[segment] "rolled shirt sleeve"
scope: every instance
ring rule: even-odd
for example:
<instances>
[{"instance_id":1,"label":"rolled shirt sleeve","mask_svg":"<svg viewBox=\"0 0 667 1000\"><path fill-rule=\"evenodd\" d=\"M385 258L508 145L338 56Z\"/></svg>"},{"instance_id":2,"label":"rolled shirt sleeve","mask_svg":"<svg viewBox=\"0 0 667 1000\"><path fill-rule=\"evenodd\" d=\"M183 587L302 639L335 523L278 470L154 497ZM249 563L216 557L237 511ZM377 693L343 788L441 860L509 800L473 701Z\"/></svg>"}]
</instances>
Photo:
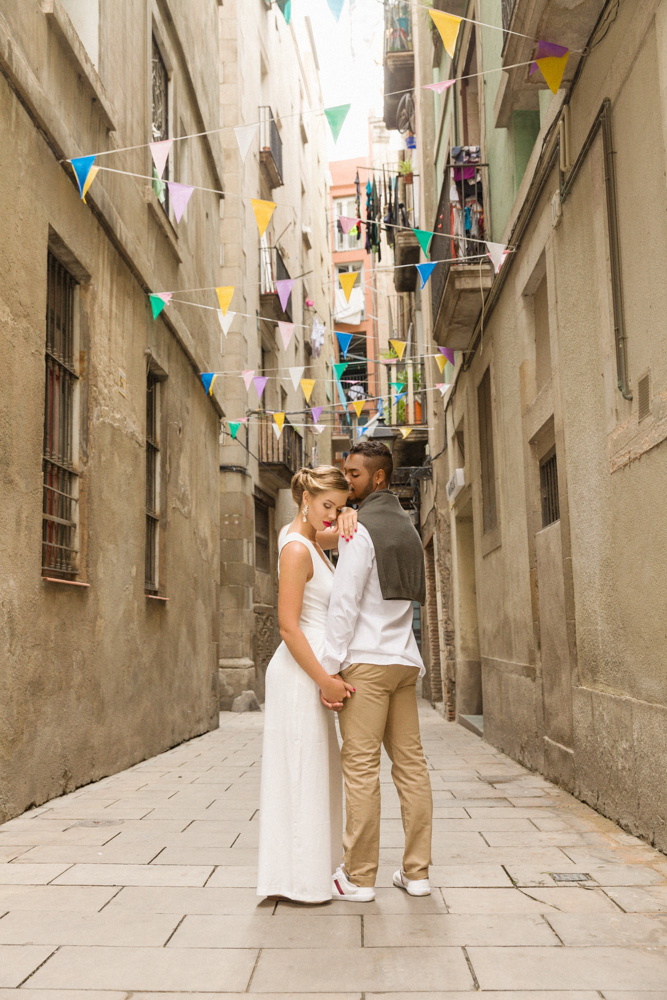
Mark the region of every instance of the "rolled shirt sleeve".
<instances>
[{"instance_id":1,"label":"rolled shirt sleeve","mask_svg":"<svg viewBox=\"0 0 667 1000\"><path fill-rule=\"evenodd\" d=\"M346 659L349 646L354 633L360 611L361 600L365 590L374 561L374 549L369 534L361 527L350 542L339 542L339 554L328 613L325 647L322 663L324 670L331 675L338 673Z\"/></svg>"}]
</instances>

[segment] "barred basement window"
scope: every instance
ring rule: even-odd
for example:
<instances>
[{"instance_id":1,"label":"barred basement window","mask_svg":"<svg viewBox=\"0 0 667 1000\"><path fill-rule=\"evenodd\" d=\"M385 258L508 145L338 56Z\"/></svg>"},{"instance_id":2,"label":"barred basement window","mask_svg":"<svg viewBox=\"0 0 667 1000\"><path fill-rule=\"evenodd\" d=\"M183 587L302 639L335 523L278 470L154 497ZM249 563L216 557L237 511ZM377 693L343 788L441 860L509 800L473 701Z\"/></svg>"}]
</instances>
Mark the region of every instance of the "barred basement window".
<instances>
[{"instance_id":1,"label":"barred basement window","mask_svg":"<svg viewBox=\"0 0 667 1000\"><path fill-rule=\"evenodd\" d=\"M485 534L496 526L497 520L495 470L493 443L493 427L490 371L488 367L478 388L478 412L482 491L483 519L483 530Z\"/></svg>"},{"instance_id":2,"label":"barred basement window","mask_svg":"<svg viewBox=\"0 0 667 1000\"><path fill-rule=\"evenodd\" d=\"M76 368L75 300L77 283L63 265L49 252L47 266L46 349L45 412L43 450L43 499L42 576L70 579L77 575L78 475L74 468L76 431L78 412L78 374Z\"/></svg>"},{"instance_id":3,"label":"barred basement window","mask_svg":"<svg viewBox=\"0 0 667 1000\"><path fill-rule=\"evenodd\" d=\"M169 136L169 73L156 38L153 35L152 42L152 141L156 142L166 140ZM169 207L169 194L166 182L169 180L169 160L167 160L161 180L153 167L153 188L158 199L168 215Z\"/></svg>"},{"instance_id":4,"label":"barred basement window","mask_svg":"<svg viewBox=\"0 0 667 1000\"><path fill-rule=\"evenodd\" d=\"M255 501L255 557L256 569L265 572L270 572L270 516L268 506L256 498Z\"/></svg>"},{"instance_id":5,"label":"barred basement window","mask_svg":"<svg viewBox=\"0 0 667 1000\"><path fill-rule=\"evenodd\" d=\"M554 446L540 462L540 482L542 513L542 528L560 520L558 485L557 460L555 447Z\"/></svg>"},{"instance_id":6,"label":"barred basement window","mask_svg":"<svg viewBox=\"0 0 667 1000\"><path fill-rule=\"evenodd\" d=\"M145 590L150 593L157 593L159 586L158 562L159 544L159 495L160 473L159 424L160 398L160 382L155 374L149 370L147 378L146 413L146 534L145 557Z\"/></svg>"}]
</instances>

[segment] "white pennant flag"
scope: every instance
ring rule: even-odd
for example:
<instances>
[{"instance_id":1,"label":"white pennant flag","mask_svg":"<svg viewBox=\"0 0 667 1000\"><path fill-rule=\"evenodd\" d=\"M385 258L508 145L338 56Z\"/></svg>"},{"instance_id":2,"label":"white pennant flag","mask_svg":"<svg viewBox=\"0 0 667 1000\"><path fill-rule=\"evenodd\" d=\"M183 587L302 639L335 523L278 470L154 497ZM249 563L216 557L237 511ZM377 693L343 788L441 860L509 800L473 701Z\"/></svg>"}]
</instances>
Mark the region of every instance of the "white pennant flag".
<instances>
[{"instance_id":1,"label":"white pennant flag","mask_svg":"<svg viewBox=\"0 0 667 1000\"><path fill-rule=\"evenodd\" d=\"M273 423L272 426L275 435L277 440L279 440L281 436L282 432L282 428L280 427L275 423Z\"/></svg>"},{"instance_id":2,"label":"white pennant flag","mask_svg":"<svg viewBox=\"0 0 667 1000\"><path fill-rule=\"evenodd\" d=\"M491 259L496 273L498 273L504 261L507 251L507 246L501 243L489 242L487 241L486 246L487 244L488 255Z\"/></svg>"},{"instance_id":3,"label":"white pennant flag","mask_svg":"<svg viewBox=\"0 0 667 1000\"><path fill-rule=\"evenodd\" d=\"M304 367L291 367L287 370L289 370L290 377L294 388L296 391L300 386L300 382L303 376L305 369Z\"/></svg>"},{"instance_id":4,"label":"white pennant flag","mask_svg":"<svg viewBox=\"0 0 667 1000\"><path fill-rule=\"evenodd\" d=\"M224 315L221 309L217 310L220 325L225 336L227 335L235 316L235 312L228 311Z\"/></svg>"},{"instance_id":5,"label":"white pennant flag","mask_svg":"<svg viewBox=\"0 0 667 1000\"><path fill-rule=\"evenodd\" d=\"M244 163L246 159L250 146L257 132L259 127L258 123L254 123L249 125L235 127L234 131L237 141L241 157Z\"/></svg>"},{"instance_id":6,"label":"white pennant flag","mask_svg":"<svg viewBox=\"0 0 667 1000\"><path fill-rule=\"evenodd\" d=\"M155 167L159 178L161 179L173 144L173 139L168 139L155 142L149 144Z\"/></svg>"},{"instance_id":7,"label":"white pennant flag","mask_svg":"<svg viewBox=\"0 0 667 1000\"><path fill-rule=\"evenodd\" d=\"M279 321L278 325L282 341L285 349L289 346L293 333L295 324L287 322Z\"/></svg>"},{"instance_id":8,"label":"white pennant flag","mask_svg":"<svg viewBox=\"0 0 667 1000\"><path fill-rule=\"evenodd\" d=\"M326 425L320 424L315 424L314 423L313 428L318 434L321 434L323 430L324 430Z\"/></svg>"}]
</instances>

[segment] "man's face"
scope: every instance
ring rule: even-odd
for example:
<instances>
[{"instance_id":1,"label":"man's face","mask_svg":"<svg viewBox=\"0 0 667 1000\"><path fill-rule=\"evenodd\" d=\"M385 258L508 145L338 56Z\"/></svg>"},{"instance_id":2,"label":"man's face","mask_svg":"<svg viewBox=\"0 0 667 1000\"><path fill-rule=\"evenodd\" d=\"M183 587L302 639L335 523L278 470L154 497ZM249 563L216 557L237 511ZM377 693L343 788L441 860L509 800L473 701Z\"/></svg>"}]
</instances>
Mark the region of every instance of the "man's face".
<instances>
[{"instance_id":1,"label":"man's face","mask_svg":"<svg viewBox=\"0 0 667 1000\"><path fill-rule=\"evenodd\" d=\"M349 486L349 500L355 503L360 503L375 490L371 469L361 454L351 454L346 458L344 473Z\"/></svg>"}]
</instances>

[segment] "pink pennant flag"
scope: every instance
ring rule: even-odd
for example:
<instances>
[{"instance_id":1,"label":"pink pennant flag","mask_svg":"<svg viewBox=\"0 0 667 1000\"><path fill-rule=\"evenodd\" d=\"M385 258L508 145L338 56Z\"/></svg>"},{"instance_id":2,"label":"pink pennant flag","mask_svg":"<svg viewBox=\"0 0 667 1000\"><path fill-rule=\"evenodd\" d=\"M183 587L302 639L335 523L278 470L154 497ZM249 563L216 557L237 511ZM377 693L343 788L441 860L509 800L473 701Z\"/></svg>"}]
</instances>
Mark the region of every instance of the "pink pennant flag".
<instances>
[{"instance_id":1,"label":"pink pennant flag","mask_svg":"<svg viewBox=\"0 0 667 1000\"><path fill-rule=\"evenodd\" d=\"M244 381L246 390L248 390L255 374L255 370L246 370L242 372L242 377Z\"/></svg>"},{"instance_id":2,"label":"pink pennant flag","mask_svg":"<svg viewBox=\"0 0 667 1000\"><path fill-rule=\"evenodd\" d=\"M319 406L311 408L311 412L314 424L318 424L321 414L323 410L323 406Z\"/></svg>"},{"instance_id":3,"label":"pink pennant flag","mask_svg":"<svg viewBox=\"0 0 667 1000\"><path fill-rule=\"evenodd\" d=\"M342 231L346 236L350 231L357 226L359 219L355 217L338 216L338 221L340 224Z\"/></svg>"},{"instance_id":4,"label":"pink pennant flag","mask_svg":"<svg viewBox=\"0 0 667 1000\"><path fill-rule=\"evenodd\" d=\"M449 80L441 81L435 83L424 85L423 89L428 89L440 94L452 86L453 86L456 81L453 79Z\"/></svg>"},{"instance_id":5,"label":"pink pennant flag","mask_svg":"<svg viewBox=\"0 0 667 1000\"><path fill-rule=\"evenodd\" d=\"M437 383L434 387L440 391L443 398L446 392L450 387L450 384L441 383Z\"/></svg>"},{"instance_id":6,"label":"pink pennant flag","mask_svg":"<svg viewBox=\"0 0 667 1000\"><path fill-rule=\"evenodd\" d=\"M285 350L288 347L292 337L294 329L294 323L279 321L278 326Z\"/></svg>"},{"instance_id":7,"label":"pink pennant flag","mask_svg":"<svg viewBox=\"0 0 667 1000\"><path fill-rule=\"evenodd\" d=\"M193 186L186 185L175 182L168 181L167 183L176 222L180 222L186 207L194 190Z\"/></svg>"},{"instance_id":8,"label":"pink pennant flag","mask_svg":"<svg viewBox=\"0 0 667 1000\"><path fill-rule=\"evenodd\" d=\"M253 380L258 396L259 400L261 401L264 390L268 381L268 377L264 376L255 376Z\"/></svg>"},{"instance_id":9,"label":"pink pennant flag","mask_svg":"<svg viewBox=\"0 0 667 1000\"><path fill-rule=\"evenodd\" d=\"M166 139L166 140L155 142L149 144L154 164L159 178L161 179L173 144L173 139Z\"/></svg>"},{"instance_id":10,"label":"pink pennant flag","mask_svg":"<svg viewBox=\"0 0 667 1000\"><path fill-rule=\"evenodd\" d=\"M288 279L276 280L275 284L279 299L283 311L284 313L295 281L295 279Z\"/></svg>"}]
</instances>

